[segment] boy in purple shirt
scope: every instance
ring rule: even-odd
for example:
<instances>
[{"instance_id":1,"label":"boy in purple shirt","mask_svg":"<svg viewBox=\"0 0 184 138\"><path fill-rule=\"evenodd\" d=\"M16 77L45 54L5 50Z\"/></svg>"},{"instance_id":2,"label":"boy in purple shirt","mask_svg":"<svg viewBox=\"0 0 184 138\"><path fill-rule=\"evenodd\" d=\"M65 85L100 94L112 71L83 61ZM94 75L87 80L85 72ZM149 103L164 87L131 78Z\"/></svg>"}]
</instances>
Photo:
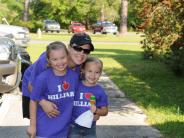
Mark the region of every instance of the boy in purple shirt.
<instances>
[{"instance_id":1,"label":"boy in purple shirt","mask_svg":"<svg viewBox=\"0 0 184 138\"><path fill-rule=\"evenodd\" d=\"M48 64L49 68L40 74L36 79L34 83L34 85L30 98L31 98L30 105L30 126L29 126L27 131L30 136L33 137L36 135L37 137L50 138L67 138L67 137L69 126L71 119L72 110L73 106L74 94L78 85L78 75L72 70L68 68L67 69L68 61L68 55L67 57L68 52L63 42L53 42L47 46L46 54L47 56ZM52 102L56 105L58 110L60 114L53 118L49 118L42 109L40 105L36 103L43 99L45 99Z\"/></svg>"},{"instance_id":2,"label":"boy in purple shirt","mask_svg":"<svg viewBox=\"0 0 184 138\"><path fill-rule=\"evenodd\" d=\"M89 57L82 65L81 67L82 71L83 79L79 84L79 86L77 91L75 94L74 102L74 106L72 116L72 122L69 138L76 138L80 137L91 138L96 138L96 121L94 121L91 128L87 128L79 125L75 122L78 117L85 112L89 110L91 110L91 112L100 116L104 116L107 115L108 111L108 98L104 90L101 86L97 84L97 82L99 79L102 72L103 65L101 61L101 60L98 59L93 57ZM95 105L90 103L90 97L92 96L96 97Z\"/></svg>"}]
</instances>

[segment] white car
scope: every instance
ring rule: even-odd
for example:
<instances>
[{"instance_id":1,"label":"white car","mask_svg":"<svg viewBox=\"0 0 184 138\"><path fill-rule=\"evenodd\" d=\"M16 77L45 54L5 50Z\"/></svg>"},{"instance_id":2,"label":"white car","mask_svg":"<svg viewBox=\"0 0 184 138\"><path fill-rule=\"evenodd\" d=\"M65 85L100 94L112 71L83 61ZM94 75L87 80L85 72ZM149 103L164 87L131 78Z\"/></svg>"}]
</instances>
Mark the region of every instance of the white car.
<instances>
[{"instance_id":1,"label":"white car","mask_svg":"<svg viewBox=\"0 0 184 138\"><path fill-rule=\"evenodd\" d=\"M46 32L50 31L53 32L55 31L59 33L60 31L60 25L57 21L53 20L44 20L44 24L43 28L45 31Z\"/></svg>"},{"instance_id":2,"label":"white car","mask_svg":"<svg viewBox=\"0 0 184 138\"><path fill-rule=\"evenodd\" d=\"M97 21L96 23L92 25L92 29L94 34L98 32L102 33L103 34L111 33L115 35L116 34L118 33L118 27L113 23L109 21Z\"/></svg>"},{"instance_id":3,"label":"white car","mask_svg":"<svg viewBox=\"0 0 184 138\"><path fill-rule=\"evenodd\" d=\"M28 28L19 26L10 25L4 24L0 24L0 31L6 33L12 34L13 36L14 42L15 40L16 45L18 45L22 47L27 47L27 44L30 39L29 32Z\"/></svg>"},{"instance_id":4,"label":"white car","mask_svg":"<svg viewBox=\"0 0 184 138\"><path fill-rule=\"evenodd\" d=\"M2 95L4 93L13 91L16 87L18 87L21 80L21 60L18 52L18 48L15 44L14 41L6 37L0 37L0 95Z\"/></svg>"}]
</instances>

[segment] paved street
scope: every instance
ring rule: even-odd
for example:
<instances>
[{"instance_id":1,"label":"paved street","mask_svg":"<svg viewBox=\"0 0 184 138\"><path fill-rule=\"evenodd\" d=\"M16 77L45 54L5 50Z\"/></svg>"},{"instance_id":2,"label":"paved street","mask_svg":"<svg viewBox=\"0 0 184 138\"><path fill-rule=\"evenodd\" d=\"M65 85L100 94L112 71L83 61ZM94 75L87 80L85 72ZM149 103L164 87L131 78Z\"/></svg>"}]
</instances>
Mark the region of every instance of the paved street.
<instances>
[{"instance_id":1,"label":"paved street","mask_svg":"<svg viewBox=\"0 0 184 138\"><path fill-rule=\"evenodd\" d=\"M0 108L0 138L27 138L26 131L26 127L29 123L29 121L28 119L24 119L22 118L21 97L20 93L15 92L12 94L7 94L3 96L3 103Z\"/></svg>"}]
</instances>

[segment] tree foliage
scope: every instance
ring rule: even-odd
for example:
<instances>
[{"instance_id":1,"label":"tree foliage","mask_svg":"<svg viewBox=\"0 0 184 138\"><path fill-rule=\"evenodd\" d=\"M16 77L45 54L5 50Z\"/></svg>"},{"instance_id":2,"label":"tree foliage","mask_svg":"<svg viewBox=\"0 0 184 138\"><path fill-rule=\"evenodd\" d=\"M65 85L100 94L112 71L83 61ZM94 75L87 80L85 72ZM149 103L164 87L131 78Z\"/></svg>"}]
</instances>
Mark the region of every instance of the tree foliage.
<instances>
[{"instance_id":1,"label":"tree foliage","mask_svg":"<svg viewBox=\"0 0 184 138\"><path fill-rule=\"evenodd\" d=\"M78 21L84 23L88 28L92 24L98 20L100 20L100 14L102 7L103 4L104 6L104 14L105 20L114 21L117 23L119 23L120 16L119 18L120 1L118 0L66 0L32 0L28 2L30 3L29 11L29 16L28 27L30 26L29 24L33 24L33 27L35 24L39 24L44 21L42 20L49 19L54 19L58 21L61 24L62 28L67 28L71 21ZM24 4L25 0L1 0L4 6L5 5L4 11L0 12L2 14L7 18L8 16L8 21L10 22L14 22L14 24L23 24L20 22L23 18ZM10 14L5 10L6 8L13 12L14 16L12 16L13 14ZM22 23L25 24L26 26L26 23Z\"/></svg>"},{"instance_id":2,"label":"tree foliage","mask_svg":"<svg viewBox=\"0 0 184 138\"><path fill-rule=\"evenodd\" d=\"M18 2L20 3L16 2L16 0L1 0L0 5L1 8L0 13L0 20L2 17L6 17L9 22L11 23L16 19L20 17L19 13L22 11L21 4L22 3Z\"/></svg>"},{"instance_id":3,"label":"tree foliage","mask_svg":"<svg viewBox=\"0 0 184 138\"><path fill-rule=\"evenodd\" d=\"M181 59L183 54L180 54L184 51L178 49L177 53L174 49L173 47L177 45L182 44L181 41L182 36L181 35L182 29L184 25L183 21L184 17L184 1L182 0L174 0L176 1L168 0L144 0L139 2L137 6L138 11L138 15L142 23L138 25L137 26L138 29L144 32L145 36L145 38L142 42L144 51L144 57L147 58L161 58L171 65L171 67L180 67L182 63ZM168 59L172 60L175 62L168 62Z\"/></svg>"}]
</instances>

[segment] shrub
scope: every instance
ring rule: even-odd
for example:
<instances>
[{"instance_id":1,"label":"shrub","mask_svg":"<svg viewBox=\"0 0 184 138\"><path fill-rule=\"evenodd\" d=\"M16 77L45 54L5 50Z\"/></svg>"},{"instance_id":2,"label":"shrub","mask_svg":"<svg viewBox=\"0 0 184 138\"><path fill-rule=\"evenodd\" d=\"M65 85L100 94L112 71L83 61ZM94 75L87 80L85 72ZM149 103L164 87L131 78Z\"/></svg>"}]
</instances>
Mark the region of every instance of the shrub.
<instances>
[{"instance_id":1,"label":"shrub","mask_svg":"<svg viewBox=\"0 0 184 138\"><path fill-rule=\"evenodd\" d=\"M142 30L145 35L145 37L143 41L142 42L142 47L144 50L144 58L151 59L158 59L165 60L164 62L168 63L168 64L177 75L182 75L184 72L184 31L181 30L184 26L184 21L183 23L184 15L184 9L183 4L184 4L182 0L173 1L169 0L160 1L156 1L144 0L146 1L141 1L141 3L139 3L138 14L138 15L142 21L141 25L137 25L138 30ZM165 57L167 58L162 58Z\"/></svg>"},{"instance_id":2,"label":"shrub","mask_svg":"<svg viewBox=\"0 0 184 138\"><path fill-rule=\"evenodd\" d=\"M15 24L20 26L27 27L30 31L31 32L37 32L38 27L39 28L42 29L43 27L43 23L40 21L26 21L28 22L22 21L18 21L16 22L15 23Z\"/></svg>"},{"instance_id":3,"label":"shrub","mask_svg":"<svg viewBox=\"0 0 184 138\"><path fill-rule=\"evenodd\" d=\"M171 46L171 50L172 51L168 52L167 61L168 64L177 76L183 76L184 74L184 35L183 35L177 39Z\"/></svg>"}]
</instances>

